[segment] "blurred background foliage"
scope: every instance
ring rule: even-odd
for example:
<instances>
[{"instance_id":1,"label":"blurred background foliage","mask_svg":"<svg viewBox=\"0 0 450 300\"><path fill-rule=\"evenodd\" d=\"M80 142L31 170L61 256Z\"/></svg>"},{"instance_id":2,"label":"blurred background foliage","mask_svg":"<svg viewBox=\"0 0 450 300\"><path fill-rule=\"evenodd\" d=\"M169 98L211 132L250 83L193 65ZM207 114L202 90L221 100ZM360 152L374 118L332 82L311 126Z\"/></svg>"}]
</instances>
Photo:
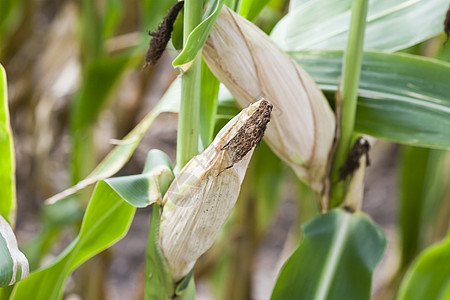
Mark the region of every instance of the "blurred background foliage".
<instances>
[{"instance_id":1,"label":"blurred background foliage","mask_svg":"<svg viewBox=\"0 0 450 300\"><path fill-rule=\"evenodd\" d=\"M155 106L177 75L170 62L178 53L171 47L156 66L142 70L148 41L147 30L154 30L175 1L144 0L0 0L0 63L5 67L8 78L9 102L17 162L17 193L18 203L17 232L19 243L29 259L32 270L50 260L75 237L90 194L84 191L71 198L52 206L42 205L45 199L86 177L112 147L110 139L121 139ZM263 142L252 159L235 212L215 245L197 264L196 271L199 298L214 295L219 299L259 299L268 297L280 267L280 261L288 257L300 239L299 225L318 214L310 189L300 182ZM365 210L382 226L388 237L387 254L375 276L374 299L386 299L398 289L402 277L413 260L426 248L446 235L450 219L449 162L448 151L397 145L385 142L375 143L373 154L373 167L368 169ZM137 213L131 232L119 245L97 257L77 272L67 286L67 294L79 294L84 299L142 299L143 288L145 236L148 228L150 211L146 208ZM146 154L152 148L162 149L174 160L175 156L176 116L167 113L159 118L120 175L135 174L142 172ZM286 12L305 1L271 0L261 2L241 13L269 34ZM450 47L441 46L445 36L441 35L401 51L431 57L450 62ZM217 113L216 132L235 111L236 106L223 103Z\"/></svg>"}]
</instances>

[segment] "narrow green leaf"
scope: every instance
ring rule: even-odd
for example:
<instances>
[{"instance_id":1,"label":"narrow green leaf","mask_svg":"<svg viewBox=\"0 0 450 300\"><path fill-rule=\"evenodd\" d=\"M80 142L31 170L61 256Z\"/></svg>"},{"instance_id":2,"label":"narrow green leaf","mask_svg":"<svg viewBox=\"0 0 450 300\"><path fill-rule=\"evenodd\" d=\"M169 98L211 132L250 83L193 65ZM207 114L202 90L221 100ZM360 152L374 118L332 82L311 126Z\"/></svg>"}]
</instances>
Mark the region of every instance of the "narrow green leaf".
<instances>
[{"instance_id":1,"label":"narrow green leaf","mask_svg":"<svg viewBox=\"0 0 450 300\"><path fill-rule=\"evenodd\" d=\"M445 240L426 249L418 258L406 274L402 282L397 299L398 300L421 300L425 299L442 300L450 299L450 236L449 234Z\"/></svg>"},{"instance_id":2,"label":"narrow green leaf","mask_svg":"<svg viewBox=\"0 0 450 300\"><path fill-rule=\"evenodd\" d=\"M190 62L190 61L194 60L200 50L203 46L205 42L209 35L209 33L217 18L224 2L224 0L215 0L211 5L214 9L190 34L183 50L177 57L173 62L173 66L180 66Z\"/></svg>"},{"instance_id":3,"label":"narrow green leaf","mask_svg":"<svg viewBox=\"0 0 450 300\"><path fill-rule=\"evenodd\" d=\"M404 147L402 152L401 161L401 191L399 213L401 240L401 269L405 268L413 260L420 250L420 245L422 241L420 234L421 222L421 213L425 204L424 189L425 178L427 177L427 167L431 150L426 148Z\"/></svg>"},{"instance_id":4,"label":"narrow green leaf","mask_svg":"<svg viewBox=\"0 0 450 300\"><path fill-rule=\"evenodd\" d=\"M88 176L74 186L59 193L50 198L46 201L49 205L71 195L87 186L95 183L100 180L104 179L111 176L122 168L129 159L146 132L158 115L163 112L178 112L179 107L181 84L181 80L176 80L171 86L155 108L145 116L143 120L127 135L118 144Z\"/></svg>"},{"instance_id":5,"label":"narrow green leaf","mask_svg":"<svg viewBox=\"0 0 450 300\"><path fill-rule=\"evenodd\" d=\"M96 58L103 52L102 45L102 26L101 19L96 9L95 1L85 0L81 0L81 17L80 22L81 36L81 41L82 57L85 64Z\"/></svg>"},{"instance_id":6,"label":"narrow green leaf","mask_svg":"<svg viewBox=\"0 0 450 300\"><path fill-rule=\"evenodd\" d=\"M370 1L368 12L364 48L374 50L383 50L391 52L414 45L441 33L446 11L448 7L448 0L418 0L414 1L396 0ZM343 49L346 43L349 25L351 0L317 0L315 1L301 1L296 5L291 5L293 9L279 22L272 32L271 36L282 49L290 51L312 49Z\"/></svg>"},{"instance_id":7,"label":"narrow green leaf","mask_svg":"<svg viewBox=\"0 0 450 300\"><path fill-rule=\"evenodd\" d=\"M388 54L376 52L364 52L361 76L358 92L358 102L355 129L356 131L403 144L440 149L450 149L450 137L448 129L450 125L450 86L447 81L450 76L450 64L432 59L405 54ZM289 54L309 73L318 84L321 89L328 93L336 91L342 63L342 51L313 51L309 52L293 52Z\"/></svg>"},{"instance_id":8,"label":"narrow green leaf","mask_svg":"<svg viewBox=\"0 0 450 300\"><path fill-rule=\"evenodd\" d=\"M7 85L6 73L2 65L0 63L0 154L0 215L3 216L8 222L14 226L15 220L16 197L15 176L15 161L13 139L10 123L10 119L8 106Z\"/></svg>"},{"instance_id":9,"label":"narrow green leaf","mask_svg":"<svg viewBox=\"0 0 450 300\"><path fill-rule=\"evenodd\" d=\"M373 271L380 260L384 251L386 243L382 230L364 215L358 214L350 214L340 209L334 209L327 213L317 217L303 226L304 233L302 242L298 248L291 256L282 268L276 283L271 299L353 299L361 300L370 298L371 280Z\"/></svg>"},{"instance_id":10,"label":"narrow green leaf","mask_svg":"<svg viewBox=\"0 0 450 300\"><path fill-rule=\"evenodd\" d=\"M251 21L253 21L267 4L270 0L242 0L241 2L241 6L239 12L240 15Z\"/></svg>"},{"instance_id":11,"label":"narrow green leaf","mask_svg":"<svg viewBox=\"0 0 450 300\"><path fill-rule=\"evenodd\" d=\"M202 59L201 70L201 86L200 117L200 135L204 149L212 142L213 138L215 121L216 121L217 106L219 87L220 83L211 71Z\"/></svg>"},{"instance_id":12,"label":"narrow green leaf","mask_svg":"<svg viewBox=\"0 0 450 300\"><path fill-rule=\"evenodd\" d=\"M123 17L124 12L124 8L121 0L106 0L104 6L102 20L102 40L104 41L109 38L113 36L120 22Z\"/></svg>"},{"instance_id":13,"label":"narrow green leaf","mask_svg":"<svg viewBox=\"0 0 450 300\"><path fill-rule=\"evenodd\" d=\"M107 184L103 180L97 184L85 214L79 235L60 255L55 261L48 266L32 274L26 279L17 284L13 292L11 299L26 299L46 300L61 299L65 282L70 274L85 261L109 247L121 239L127 233L135 212L135 208L128 203Z\"/></svg>"},{"instance_id":14,"label":"narrow green leaf","mask_svg":"<svg viewBox=\"0 0 450 300\"><path fill-rule=\"evenodd\" d=\"M28 262L26 258L23 254L18 248L17 241L13 231L7 221L0 215L0 287L3 287L14 284L16 281L25 279L29 273L29 267Z\"/></svg>"},{"instance_id":15,"label":"narrow green leaf","mask_svg":"<svg viewBox=\"0 0 450 300\"><path fill-rule=\"evenodd\" d=\"M405 269L416 256L431 240L426 237L432 233L428 230L434 225L432 221L435 217L440 206L439 204L444 198L445 189L448 184L448 174L447 167L445 163L446 155L446 151L422 148L410 147L404 147L401 156L401 188L399 212L401 239L401 268Z\"/></svg>"},{"instance_id":16,"label":"narrow green leaf","mask_svg":"<svg viewBox=\"0 0 450 300\"><path fill-rule=\"evenodd\" d=\"M22 1L8 0L2 0L0 3L0 51L5 45L5 39L17 25L22 21L24 3L23 5Z\"/></svg>"}]
</instances>

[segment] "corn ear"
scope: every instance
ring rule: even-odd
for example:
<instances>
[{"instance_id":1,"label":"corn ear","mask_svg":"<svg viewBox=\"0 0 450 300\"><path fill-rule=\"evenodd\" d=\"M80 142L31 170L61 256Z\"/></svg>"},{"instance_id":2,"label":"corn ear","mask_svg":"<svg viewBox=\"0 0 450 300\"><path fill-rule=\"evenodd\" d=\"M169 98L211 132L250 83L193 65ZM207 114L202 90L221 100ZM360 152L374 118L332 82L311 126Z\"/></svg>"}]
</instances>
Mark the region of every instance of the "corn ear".
<instances>
[{"instance_id":1,"label":"corn ear","mask_svg":"<svg viewBox=\"0 0 450 300\"><path fill-rule=\"evenodd\" d=\"M203 49L203 56L207 64L217 78L226 85L235 98L239 107L245 107L260 97L264 97L274 105L271 122L267 129L265 140L276 154L292 167L298 177L308 184L317 192L323 195L327 180L328 166L333 142L335 135L335 116L322 92L306 72L292 59L275 45L266 34L257 27L228 8L224 6L217 20Z\"/></svg>"},{"instance_id":2,"label":"corn ear","mask_svg":"<svg viewBox=\"0 0 450 300\"><path fill-rule=\"evenodd\" d=\"M211 246L221 227L229 215L237 199L244 176L255 146L261 139L267 124L269 122L272 105L265 100L260 100L243 110L223 127L209 147L203 152L189 161L176 177L170 186L163 199L163 211L160 224L160 236L159 241L161 250L169 266L175 281L180 280L190 271L198 258Z\"/></svg>"}]
</instances>

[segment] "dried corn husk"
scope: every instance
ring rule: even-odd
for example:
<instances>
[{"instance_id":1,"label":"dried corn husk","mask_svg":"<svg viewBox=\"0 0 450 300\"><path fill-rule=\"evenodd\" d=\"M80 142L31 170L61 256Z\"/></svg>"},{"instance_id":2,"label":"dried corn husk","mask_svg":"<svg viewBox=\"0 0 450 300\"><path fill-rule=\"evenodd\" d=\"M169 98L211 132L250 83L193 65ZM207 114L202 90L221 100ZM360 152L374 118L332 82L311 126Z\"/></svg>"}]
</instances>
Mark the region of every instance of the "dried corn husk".
<instances>
[{"instance_id":1,"label":"dried corn husk","mask_svg":"<svg viewBox=\"0 0 450 300\"><path fill-rule=\"evenodd\" d=\"M167 191L163 200L163 210L160 226L160 247L166 259L175 281L177 281L186 275L192 268L198 258L211 246L221 227L229 215L237 199L244 176L255 145L260 142L266 126L269 121L272 105L263 99L243 110L222 129L211 144L206 150L189 161L177 176Z\"/></svg>"},{"instance_id":2,"label":"dried corn husk","mask_svg":"<svg viewBox=\"0 0 450 300\"><path fill-rule=\"evenodd\" d=\"M203 56L209 67L218 79L223 82L233 95L240 107L245 107L262 96L269 100L274 106L271 122L267 129L265 140L276 154L292 167L298 177L310 185L313 189L322 194L326 185L328 164L335 133L335 117L324 95L307 73L294 61L286 54L277 48L267 35L254 25L224 6L217 20L203 49Z\"/></svg>"}]
</instances>

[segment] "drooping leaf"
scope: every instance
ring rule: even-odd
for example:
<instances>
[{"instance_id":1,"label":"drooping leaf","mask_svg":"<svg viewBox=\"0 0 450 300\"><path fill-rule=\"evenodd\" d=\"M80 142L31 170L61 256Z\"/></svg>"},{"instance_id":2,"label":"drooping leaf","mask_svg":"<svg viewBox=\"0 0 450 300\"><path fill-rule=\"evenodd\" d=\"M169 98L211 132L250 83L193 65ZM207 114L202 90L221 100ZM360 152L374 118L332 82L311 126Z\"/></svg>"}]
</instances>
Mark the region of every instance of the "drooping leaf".
<instances>
[{"instance_id":1,"label":"drooping leaf","mask_svg":"<svg viewBox=\"0 0 450 300\"><path fill-rule=\"evenodd\" d=\"M177 57L173 62L173 66L180 66L188 63L194 59L203 46L205 42L208 37L209 33L217 18L221 10L224 0L215 0L211 3L211 7L213 7L211 14L206 17L189 35L185 46L183 50Z\"/></svg>"},{"instance_id":2,"label":"drooping leaf","mask_svg":"<svg viewBox=\"0 0 450 300\"><path fill-rule=\"evenodd\" d=\"M402 282L397 299L398 300L420 300L424 299L443 300L450 299L450 236L449 234L445 240L426 249L417 259L406 274Z\"/></svg>"},{"instance_id":3,"label":"drooping leaf","mask_svg":"<svg viewBox=\"0 0 450 300\"><path fill-rule=\"evenodd\" d=\"M46 300L61 299L65 283L69 275L85 261L109 247L121 239L127 233L136 209L128 203L107 184L102 181L97 184L85 214L79 235L60 255L55 261L46 267L32 274L26 279L17 284L10 299L27 299Z\"/></svg>"},{"instance_id":4,"label":"drooping leaf","mask_svg":"<svg viewBox=\"0 0 450 300\"><path fill-rule=\"evenodd\" d=\"M323 215L318 216L303 226L304 234L300 245L283 266L278 277L271 299L343 299L356 300L369 299L370 295L372 273L382 256L386 244L385 237L381 229L362 214L351 214L339 209L334 209Z\"/></svg>"},{"instance_id":5,"label":"drooping leaf","mask_svg":"<svg viewBox=\"0 0 450 300\"><path fill-rule=\"evenodd\" d=\"M15 288L11 299L60 299L63 291L64 285L69 275L78 267L90 258L117 242L127 233L135 212L135 206L144 207L148 202L161 200L161 191L165 192L171 181L172 176L170 161L164 153L158 150L149 151L144 172L148 181L145 185L143 178L138 178L134 181L132 175L98 182L86 211L78 237L67 247L53 263L31 275L27 281ZM147 200L142 200L147 197Z\"/></svg>"},{"instance_id":6,"label":"drooping leaf","mask_svg":"<svg viewBox=\"0 0 450 300\"><path fill-rule=\"evenodd\" d=\"M157 202L161 203L162 196L168 188L174 177L171 164L170 159L165 153L159 150L153 149L148 154L146 165L142 174L118 177L116 177L105 179L105 182L121 196L125 201L138 208L142 208Z\"/></svg>"},{"instance_id":7,"label":"drooping leaf","mask_svg":"<svg viewBox=\"0 0 450 300\"><path fill-rule=\"evenodd\" d=\"M4 287L16 283L17 281L25 279L29 273L29 267L28 262L26 258L23 254L18 248L17 241L13 231L7 221L0 215L0 287Z\"/></svg>"},{"instance_id":8,"label":"drooping leaf","mask_svg":"<svg viewBox=\"0 0 450 300\"><path fill-rule=\"evenodd\" d=\"M391 52L414 45L430 38L442 32L442 25L449 2L445 0L436 0L432 1L424 0L411 1L399 0L374 0L369 3L364 49L383 50ZM292 51L318 49L344 49L346 43L350 21L350 14L351 0L312 0L308 1L296 1L289 13L279 22L272 32L271 36L282 49Z\"/></svg>"},{"instance_id":9,"label":"drooping leaf","mask_svg":"<svg viewBox=\"0 0 450 300\"><path fill-rule=\"evenodd\" d=\"M15 221L16 196L15 177L15 158L12 131L11 129L8 105L7 86L6 73L2 65L0 63L0 154L0 215L3 216L10 224L14 225Z\"/></svg>"},{"instance_id":10,"label":"drooping leaf","mask_svg":"<svg viewBox=\"0 0 450 300\"><path fill-rule=\"evenodd\" d=\"M356 131L403 144L440 149L450 149L450 135L448 134L450 126L450 86L447 81L450 76L450 64L432 59L405 54L390 54L375 52L365 52L363 58L362 69L358 93L358 102L355 129ZM311 51L309 52L291 52L292 57L312 76L322 90L329 93L336 91L342 65L342 51ZM330 98L334 98L333 94Z\"/></svg>"}]
</instances>

